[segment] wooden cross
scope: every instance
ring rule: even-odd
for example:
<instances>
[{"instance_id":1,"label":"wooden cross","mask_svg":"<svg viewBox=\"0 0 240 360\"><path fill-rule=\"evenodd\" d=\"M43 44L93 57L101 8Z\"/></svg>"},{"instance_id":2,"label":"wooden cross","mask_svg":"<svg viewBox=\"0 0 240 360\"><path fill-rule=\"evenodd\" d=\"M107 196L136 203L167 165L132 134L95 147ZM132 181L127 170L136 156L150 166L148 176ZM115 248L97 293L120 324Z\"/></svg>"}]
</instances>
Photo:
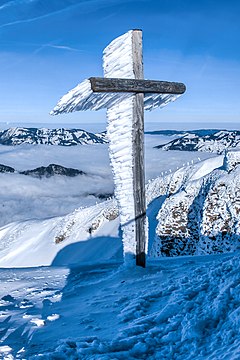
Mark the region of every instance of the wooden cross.
<instances>
[{"instance_id":1,"label":"wooden cross","mask_svg":"<svg viewBox=\"0 0 240 360\"><path fill-rule=\"evenodd\" d=\"M126 264L132 264L135 258L136 265L145 267L146 261L148 230L146 215L145 184L144 157L144 110L151 110L155 108L164 106L178 97L185 92L185 85L181 83L161 81L144 80L142 54L142 30L132 30L112 41L104 51L103 60L104 78L92 77L84 81L78 85L61 99L51 113L54 115L62 113L91 109L95 110L107 108L107 131L109 142L109 151L115 186L115 195L118 203L120 215L120 221L123 231L123 245Z\"/></svg>"}]
</instances>

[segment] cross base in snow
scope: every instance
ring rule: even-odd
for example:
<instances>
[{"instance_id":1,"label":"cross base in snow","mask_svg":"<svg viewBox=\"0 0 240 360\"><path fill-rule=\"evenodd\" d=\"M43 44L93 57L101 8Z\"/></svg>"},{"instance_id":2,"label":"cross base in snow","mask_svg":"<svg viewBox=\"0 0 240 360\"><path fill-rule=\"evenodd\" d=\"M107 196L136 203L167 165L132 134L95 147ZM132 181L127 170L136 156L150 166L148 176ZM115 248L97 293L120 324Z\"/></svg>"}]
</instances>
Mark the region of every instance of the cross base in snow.
<instances>
[{"instance_id":1,"label":"cross base in snow","mask_svg":"<svg viewBox=\"0 0 240 360\"><path fill-rule=\"evenodd\" d=\"M165 105L185 92L185 85L181 83L161 81L143 80L142 43L142 30L132 30L113 41L104 51L103 63L104 71L104 78L92 77L84 81L62 98L52 112L52 114L91 109L96 110L107 107L107 115L108 123L107 130L109 141L109 151L115 186L115 195L119 205L120 221L123 231L123 248L126 262L132 263L132 259L136 258L136 264L145 268L146 260L148 232L146 213L144 155L144 109L149 110Z\"/></svg>"}]
</instances>

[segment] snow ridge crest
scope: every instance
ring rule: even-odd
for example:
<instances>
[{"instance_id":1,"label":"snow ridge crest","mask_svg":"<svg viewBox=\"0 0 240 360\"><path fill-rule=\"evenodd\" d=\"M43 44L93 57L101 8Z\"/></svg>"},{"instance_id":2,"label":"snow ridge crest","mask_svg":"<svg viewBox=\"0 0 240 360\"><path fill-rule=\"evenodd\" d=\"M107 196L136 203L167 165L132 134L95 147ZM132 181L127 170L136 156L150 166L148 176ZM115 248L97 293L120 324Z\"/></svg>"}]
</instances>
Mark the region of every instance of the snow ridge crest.
<instances>
[{"instance_id":1,"label":"snow ridge crest","mask_svg":"<svg viewBox=\"0 0 240 360\"><path fill-rule=\"evenodd\" d=\"M57 145L67 146L88 144L107 143L106 132L96 134L80 129L73 129L59 128L55 129L39 128L14 127L0 132L0 145L5 145L36 144Z\"/></svg>"}]
</instances>

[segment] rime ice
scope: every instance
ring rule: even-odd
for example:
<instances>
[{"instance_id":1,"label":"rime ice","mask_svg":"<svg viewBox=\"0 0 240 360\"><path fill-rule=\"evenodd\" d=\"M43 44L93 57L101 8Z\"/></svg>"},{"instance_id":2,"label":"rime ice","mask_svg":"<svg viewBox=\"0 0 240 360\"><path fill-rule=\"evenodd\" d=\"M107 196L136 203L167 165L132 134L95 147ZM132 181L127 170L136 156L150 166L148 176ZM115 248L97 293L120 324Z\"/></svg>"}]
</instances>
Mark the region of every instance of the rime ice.
<instances>
[{"instance_id":1,"label":"rime ice","mask_svg":"<svg viewBox=\"0 0 240 360\"><path fill-rule=\"evenodd\" d=\"M107 131L109 142L109 150L110 160L114 177L116 198L119 206L120 217L120 221L123 231L123 247L125 259L133 259L137 254L137 264L140 265L138 256L147 252L147 234L144 183L143 134L143 129L139 123L143 121L143 109L148 110L164 106L170 102L175 100L179 95L169 94L145 94L144 100L140 101L140 97L135 94L127 92L116 93L110 92L93 92L90 80L84 80L61 99L53 110L51 114L55 115L68 112L84 110L98 110L103 108L107 108ZM115 78L142 79L143 75L142 58L142 40L141 31L136 30L132 30L112 41L105 49L103 53L103 69L105 78ZM145 256L142 262L141 266L145 266ZM134 101L138 98L139 103ZM133 261L126 261L130 264Z\"/></svg>"}]
</instances>

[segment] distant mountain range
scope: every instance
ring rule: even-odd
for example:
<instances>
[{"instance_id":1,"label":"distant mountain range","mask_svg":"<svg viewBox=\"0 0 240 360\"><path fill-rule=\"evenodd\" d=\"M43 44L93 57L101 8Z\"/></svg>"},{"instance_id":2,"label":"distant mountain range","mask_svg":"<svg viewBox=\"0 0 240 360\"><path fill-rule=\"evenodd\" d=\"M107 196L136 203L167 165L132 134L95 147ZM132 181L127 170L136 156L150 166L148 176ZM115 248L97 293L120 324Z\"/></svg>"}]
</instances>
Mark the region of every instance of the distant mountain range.
<instances>
[{"instance_id":1,"label":"distant mountain range","mask_svg":"<svg viewBox=\"0 0 240 360\"><path fill-rule=\"evenodd\" d=\"M54 129L40 128L36 128L14 127L6 130L0 131L0 144L5 145L35 144L57 145L68 146L88 144L107 143L106 132L98 133L95 134L84 130L78 129L68 129L62 128Z\"/></svg>"},{"instance_id":2,"label":"distant mountain range","mask_svg":"<svg viewBox=\"0 0 240 360\"><path fill-rule=\"evenodd\" d=\"M86 175L86 173L80 170L71 168L67 168L63 166L55 164L51 164L47 166L42 166L35 169L19 172L20 174L27 175L40 178L45 177L50 177L56 175L62 175L70 177L74 177L78 175Z\"/></svg>"},{"instance_id":3,"label":"distant mountain range","mask_svg":"<svg viewBox=\"0 0 240 360\"><path fill-rule=\"evenodd\" d=\"M106 132L94 133L79 129L71 129L59 128L55 129L41 128L35 128L15 127L0 131L0 145L38 144L55 145L68 146L90 144L103 144L108 142ZM195 151L211 152L221 154L227 149L240 146L240 131L209 129L200 129L198 130L187 131L169 130L152 131L145 132L145 134L154 135L177 136L177 139L172 140L168 143L156 146L155 148L166 150Z\"/></svg>"},{"instance_id":4,"label":"distant mountain range","mask_svg":"<svg viewBox=\"0 0 240 360\"><path fill-rule=\"evenodd\" d=\"M163 130L149 131L145 131L145 134L152 135L162 135L169 136L178 135L193 134L200 136L208 135L213 134L220 131L219 129L198 129L196 130ZM222 131L226 131L228 130L224 130Z\"/></svg>"},{"instance_id":5,"label":"distant mountain range","mask_svg":"<svg viewBox=\"0 0 240 360\"><path fill-rule=\"evenodd\" d=\"M222 154L226 149L240 147L240 131L220 130L204 130L197 130L185 132L177 131L172 131L152 132L149 134L179 135L179 137L165 144L159 145L154 148L166 150L194 151L198 151L215 153Z\"/></svg>"}]
</instances>

